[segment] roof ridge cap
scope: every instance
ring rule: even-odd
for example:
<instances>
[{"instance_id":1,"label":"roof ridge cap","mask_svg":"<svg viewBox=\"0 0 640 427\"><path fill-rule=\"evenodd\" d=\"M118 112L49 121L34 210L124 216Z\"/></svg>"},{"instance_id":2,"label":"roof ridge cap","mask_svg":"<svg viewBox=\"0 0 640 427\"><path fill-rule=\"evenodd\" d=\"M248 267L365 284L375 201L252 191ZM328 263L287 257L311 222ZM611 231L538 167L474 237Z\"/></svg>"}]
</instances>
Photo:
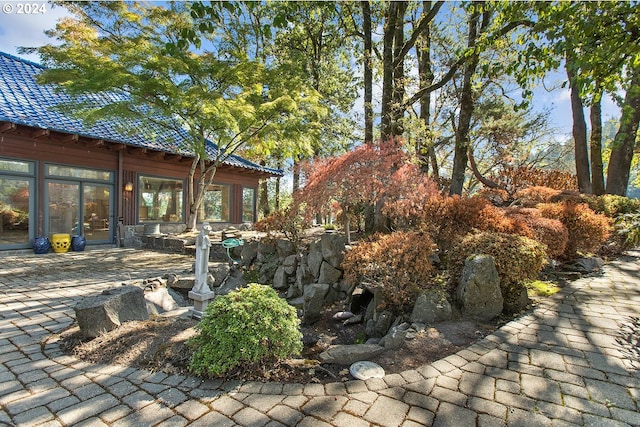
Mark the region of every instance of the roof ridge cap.
<instances>
[{"instance_id":1,"label":"roof ridge cap","mask_svg":"<svg viewBox=\"0 0 640 427\"><path fill-rule=\"evenodd\" d=\"M0 56L3 56L15 61L24 63L41 69L45 69L46 67L40 64L30 60L13 55L2 51L0 51Z\"/></svg>"}]
</instances>

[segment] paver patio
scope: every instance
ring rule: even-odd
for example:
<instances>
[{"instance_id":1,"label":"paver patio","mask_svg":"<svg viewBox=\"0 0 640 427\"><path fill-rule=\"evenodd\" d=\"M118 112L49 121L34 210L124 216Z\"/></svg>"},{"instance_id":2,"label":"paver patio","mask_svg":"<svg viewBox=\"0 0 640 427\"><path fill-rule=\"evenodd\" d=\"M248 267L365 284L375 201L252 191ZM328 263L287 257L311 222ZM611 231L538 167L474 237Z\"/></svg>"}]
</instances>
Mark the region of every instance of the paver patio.
<instances>
[{"instance_id":1,"label":"paver patio","mask_svg":"<svg viewBox=\"0 0 640 427\"><path fill-rule=\"evenodd\" d=\"M63 354L51 336L73 323L73 306L82 298L123 282L191 269L193 258L170 254L110 248L63 254L0 256L0 424L27 426L186 426L423 426L571 426L640 426L640 253L636 252L605 265L602 274L579 279L523 316L466 349L430 365L380 379L329 384L295 384L222 382L107 365L93 365Z\"/></svg>"}]
</instances>

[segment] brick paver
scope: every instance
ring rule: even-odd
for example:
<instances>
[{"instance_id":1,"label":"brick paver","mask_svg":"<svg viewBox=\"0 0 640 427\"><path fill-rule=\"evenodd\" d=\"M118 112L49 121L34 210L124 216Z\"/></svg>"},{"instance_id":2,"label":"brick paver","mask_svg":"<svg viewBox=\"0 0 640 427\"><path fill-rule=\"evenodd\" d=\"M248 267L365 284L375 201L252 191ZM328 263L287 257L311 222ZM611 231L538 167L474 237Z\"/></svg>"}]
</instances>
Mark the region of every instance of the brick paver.
<instances>
[{"instance_id":1,"label":"brick paver","mask_svg":"<svg viewBox=\"0 0 640 427\"><path fill-rule=\"evenodd\" d=\"M576 280L528 313L506 324L500 330L452 356L417 369L372 380L319 384L244 383L201 380L197 378L144 371L118 366L92 365L61 353L54 336L74 322L73 307L80 299L126 281L188 270L194 261L188 256L126 249L102 248L78 253L0 256L0 424L27 426L130 426L147 425L170 426L404 426L572 426L640 426L640 331L640 253L634 252L605 266L602 273Z\"/></svg>"}]
</instances>

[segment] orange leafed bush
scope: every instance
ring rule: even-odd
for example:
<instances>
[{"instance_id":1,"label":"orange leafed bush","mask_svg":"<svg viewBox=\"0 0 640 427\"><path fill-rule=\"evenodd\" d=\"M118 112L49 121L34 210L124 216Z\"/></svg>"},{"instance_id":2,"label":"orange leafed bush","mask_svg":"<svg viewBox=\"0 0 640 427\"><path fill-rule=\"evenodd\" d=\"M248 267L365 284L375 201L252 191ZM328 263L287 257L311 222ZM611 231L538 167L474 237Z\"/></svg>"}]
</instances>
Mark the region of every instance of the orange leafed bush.
<instances>
[{"instance_id":1,"label":"orange leafed bush","mask_svg":"<svg viewBox=\"0 0 640 427\"><path fill-rule=\"evenodd\" d=\"M524 206L532 207L540 203L550 203L554 198L559 196L562 192L561 190L543 186L532 186L520 190L516 192L514 197Z\"/></svg>"},{"instance_id":2,"label":"orange leafed bush","mask_svg":"<svg viewBox=\"0 0 640 427\"><path fill-rule=\"evenodd\" d=\"M611 231L612 225L610 219L603 215L597 214L585 203L577 203L569 201L559 203L538 204L538 207L543 217L559 220L567 229L569 238L565 252L565 257L570 258L575 257L579 252L588 253L596 252L607 239Z\"/></svg>"},{"instance_id":3,"label":"orange leafed bush","mask_svg":"<svg viewBox=\"0 0 640 427\"><path fill-rule=\"evenodd\" d=\"M370 239L360 243L347 252L342 265L347 282L353 284L365 282L380 289L383 301L381 309L387 309L399 313L405 312L410 309L419 291L428 287L434 270L429 259L433 252L434 246L430 238L425 234L410 232L395 232L386 235L377 234Z\"/></svg>"},{"instance_id":4,"label":"orange leafed bush","mask_svg":"<svg viewBox=\"0 0 640 427\"><path fill-rule=\"evenodd\" d=\"M507 208L505 211L508 216L526 225L526 232L524 228L518 234L531 238L545 245L547 254L550 258L558 258L564 254L569 238L568 232L565 226L558 219L545 218L538 209L532 208Z\"/></svg>"},{"instance_id":5,"label":"orange leafed bush","mask_svg":"<svg viewBox=\"0 0 640 427\"><path fill-rule=\"evenodd\" d=\"M446 251L472 231L490 231L506 233L526 233L526 225L517 219L508 217L502 209L494 206L487 200L479 197L465 198L458 196L434 197L426 203L423 210L423 227L433 237L439 248Z\"/></svg>"}]
</instances>

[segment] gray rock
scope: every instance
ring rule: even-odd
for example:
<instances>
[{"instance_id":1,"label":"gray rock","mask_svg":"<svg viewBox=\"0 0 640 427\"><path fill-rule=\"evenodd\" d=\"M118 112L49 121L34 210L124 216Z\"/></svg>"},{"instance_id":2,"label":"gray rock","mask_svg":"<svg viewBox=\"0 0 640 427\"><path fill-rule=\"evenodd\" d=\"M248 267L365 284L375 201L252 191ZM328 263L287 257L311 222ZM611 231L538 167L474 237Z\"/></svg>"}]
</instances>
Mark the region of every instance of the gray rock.
<instances>
[{"instance_id":1,"label":"gray rock","mask_svg":"<svg viewBox=\"0 0 640 427\"><path fill-rule=\"evenodd\" d=\"M342 311L338 312L333 315L333 319L339 321L343 321L351 318L355 315L351 312L347 311Z\"/></svg>"},{"instance_id":2,"label":"gray rock","mask_svg":"<svg viewBox=\"0 0 640 427\"><path fill-rule=\"evenodd\" d=\"M323 363L343 365L350 365L358 361L367 360L371 359L377 356L385 350L382 346L374 344L358 344L354 345L335 345L330 347L319 355Z\"/></svg>"},{"instance_id":3,"label":"gray rock","mask_svg":"<svg viewBox=\"0 0 640 427\"><path fill-rule=\"evenodd\" d=\"M395 319L393 315L390 311L385 310L378 315L377 318L374 317L375 324L373 334L370 336L379 337L385 336L391 327Z\"/></svg>"},{"instance_id":4,"label":"gray rock","mask_svg":"<svg viewBox=\"0 0 640 427\"><path fill-rule=\"evenodd\" d=\"M74 309L77 321L81 332L85 337L94 338L98 336L102 333L110 331L120 326L123 322L135 320L148 320L148 314L144 296L144 292L141 288L134 286L123 286L123 287L106 290L101 295L87 297L83 299L76 305Z\"/></svg>"},{"instance_id":5,"label":"gray rock","mask_svg":"<svg viewBox=\"0 0 640 427\"><path fill-rule=\"evenodd\" d=\"M276 248L276 253L280 259L284 259L291 255L295 255L296 251L296 247L291 241L284 239L277 239L275 244Z\"/></svg>"},{"instance_id":6,"label":"gray rock","mask_svg":"<svg viewBox=\"0 0 640 427\"><path fill-rule=\"evenodd\" d=\"M296 255L289 255L289 256L285 258L282 265L287 275L291 276L295 274L298 264L298 260Z\"/></svg>"},{"instance_id":7,"label":"gray rock","mask_svg":"<svg viewBox=\"0 0 640 427\"><path fill-rule=\"evenodd\" d=\"M167 285L171 287L177 289L185 289L189 290L192 289L195 283L195 276L179 277L175 276L174 278L169 278L167 281Z\"/></svg>"},{"instance_id":8,"label":"gray rock","mask_svg":"<svg viewBox=\"0 0 640 427\"><path fill-rule=\"evenodd\" d=\"M241 256L242 264L245 266L249 266L256 260L257 256L259 243L256 241L245 242L245 243L242 247Z\"/></svg>"},{"instance_id":9,"label":"gray rock","mask_svg":"<svg viewBox=\"0 0 640 427\"><path fill-rule=\"evenodd\" d=\"M411 316L411 322L432 324L434 323L451 319L452 314L452 310L445 291L439 288L433 288L421 293L416 300Z\"/></svg>"},{"instance_id":10,"label":"gray rock","mask_svg":"<svg viewBox=\"0 0 640 427\"><path fill-rule=\"evenodd\" d=\"M385 349L398 349L402 347L406 338L407 333L407 329L403 329L399 327L393 327L389 332L383 339Z\"/></svg>"},{"instance_id":11,"label":"gray rock","mask_svg":"<svg viewBox=\"0 0 640 427\"><path fill-rule=\"evenodd\" d=\"M276 289L283 289L288 287L288 284L287 275L283 266L279 266L276 271L274 275L272 287Z\"/></svg>"},{"instance_id":12,"label":"gray rock","mask_svg":"<svg viewBox=\"0 0 640 427\"><path fill-rule=\"evenodd\" d=\"M346 238L340 234L334 233L324 233L321 238L321 246L323 259L335 268L339 268L344 260Z\"/></svg>"},{"instance_id":13,"label":"gray rock","mask_svg":"<svg viewBox=\"0 0 640 427\"><path fill-rule=\"evenodd\" d=\"M150 313L157 314L178 309L180 306L169 292L169 290L165 287L156 287L154 288L148 288L144 290L144 297L147 302L147 311Z\"/></svg>"},{"instance_id":14,"label":"gray rock","mask_svg":"<svg viewBox=\"0 0 640 427\"><path fill-rule=\"evenodd\" d=\"M326 296L330 288L330 284L312 284L306 287L305 287L303 296L304 300L303 308L304 312L304 324L312 324L316 322L320 319Z\"/></svg>"},{"instance_id":15,"label":"gray rock","mask_svg":"<svg viewBox=\"0 0 640 427\"><path fill-rule=\"evenodd\" d=\"M505 289L502 289L504 301L504 307L503 311L508 314L518 313L527 307L530 302L527 291L526 287L522 284L512 284L505 293Z\"/></svg>"},{"instance_id":16,"label":"gray rock","mask_svg":"<svg viewBox=\"0 0 640 427\"><path fill-rule=\"evenodd\" d=\"M226 278L230 271L230 266L226 263L220 263L209 267L209 271L213 277L214 282L214 286L219 286Z\"/></svg>"},{"instance_id":17,"label":"gray rock","mask_svg":"<svg viewBox=\"0 0 640 427\"><path fill-rule=\"evenodd\" d=\"M462 313L464 317L485 321L491 320L502 312L504 307L504 299L501 291L499 278L494 259L492 256L484 255L477 255L466 259L457 290L457 297L462 307Z\"/></svg>"},{"instance_id":18,"label":"gray rock","mask_svg":"<svg viewBox=\"0 0 640 427\"><path fill-rule=\"evenodd\" d=\"M227 276L223 282L217 287L213 289L216 295L226 295L231 292L243 287L247 285L247 281L244 277L241 271L236 269L232 269Z\"/></svg>"},{"instance_id":19,"label":"gray rock","mask_svg":"<svg viewBox=\"0 0 640 427\"><path fill-rule=\"evenodd\" d=\"M586 257L580 258L575 261L571 264L563 266L565 267L563 268L573 271L581 273L590 273L598 271L602 268L604 264L604 260L602 258L593 256L595 257Z\"/></svg>"},{"instance_id":20,"label":"gray rock","mask_svg":"<svg viewBox=\"0 0 640 427\"><path fill-rule=\"evenodd\" d=\"M258 282L262 284L268 284L273 283L274 276L277 270L280 265L278 264L277 260L272 260L265 263L260 266Z\"/></svg>"},{"instance_id":21,"label":"gray rock","mask_svg":"<svg viewBox=\"0 0 640 427\"><path fill-rule=\"evenodd\" d=\"M322 250L321 243L318 241L310 243L309 252L307 256L307 262L310 271L313 276L317 279L320 273L320 268L322 264L323 260Z\"/></svg>"},{"instance_id":22,"label":"gray rock","mask_svg":"<svg viewBox=\"0 0 640 427\"><path fill-rule=\"evenodd\" d=\"M325 261L321 265L320 272L318 280L319 283L329 283L333 284L338 282L342 276L342 271L334 267L329 263Z\"/></svg>"},{"instance_id":23,"label":"gray rock","mask_svg":"<svg viewBox=\"0 0 640 427\"><path fill-rule=\"evenodd\" d=\"M358 314L344 321L343 324L346 326L354 324L362 323L363 321L363 316L362 314Z\"/></svg>"},{"instance_id":24,"label":"gray rock","mask_svg":"<svg viewBox=\"0 0 640 427\"><path fill-rule=\"evenodd\" d=\"M274 244L267 240L263 239L258 244L258 246L256 258L259 263L264 263L273 259L276 255L276 248Z\"/></svg>"},{"instance_id":25,"label":"gray rock","mask_svg":"<svg viewBox=\"0 0 640 427\"><path fill-rule=\"evenodd\" d=\"M309 268L306 263L302 262L297 266L296 272L296 278L295 283L300 293L303 291L305 286L312 284L315 280L314 275L310 272Z\"/></svg>"}]
</instances>

